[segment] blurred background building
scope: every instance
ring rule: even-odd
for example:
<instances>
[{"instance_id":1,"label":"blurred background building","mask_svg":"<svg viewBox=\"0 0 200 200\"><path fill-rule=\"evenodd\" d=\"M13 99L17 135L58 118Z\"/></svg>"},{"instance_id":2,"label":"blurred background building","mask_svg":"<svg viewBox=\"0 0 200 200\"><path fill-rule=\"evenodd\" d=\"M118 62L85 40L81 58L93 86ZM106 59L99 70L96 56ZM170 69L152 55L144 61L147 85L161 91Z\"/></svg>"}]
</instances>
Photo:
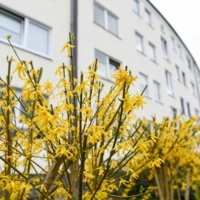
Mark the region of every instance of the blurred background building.
<instances>
[{"instance_id":1,"label":"blurred background building","mask_svg":"<svg viewBox=\"0 0 200 200\"><path fill-rule=\"evenodd\" d=\"M145 116L150 120L153 115L160 119L164 116L172 116L175 109L186 116L199 115L200 105L200 72L195 60L184 43L174 29L154 6L147 0L128 0L124 1L118 0L89 0L85 1L77 0L44 0L39 2L32 0L0 0L0 61L1 77L5 77L7 72L6 55L15 57L14 53L6 40L6 36L12 34L12 42L22 60L33 60L35 68L44 67L43 80L48 80L57 81L54 75L57 66L63 63L68 64L69 61L65 53L60 53L63 44L68 41L69 36L69 32L74 32L76 40L75 42L76 48L74 52L75 64L78 70L77 77L81 71L86 71L88 66L94 59L99 58L101 65L99 68L99 73L107 88L114 82L109 76L121 65L129 67L133 74L141 77L136 83L132 93L141 92L147 84L148 87L144 94L147 103L142 111L136 112L139 117ZM20 91L22 84L17 78L13 78L12 84Z\"/></svg>"}]
</instances>

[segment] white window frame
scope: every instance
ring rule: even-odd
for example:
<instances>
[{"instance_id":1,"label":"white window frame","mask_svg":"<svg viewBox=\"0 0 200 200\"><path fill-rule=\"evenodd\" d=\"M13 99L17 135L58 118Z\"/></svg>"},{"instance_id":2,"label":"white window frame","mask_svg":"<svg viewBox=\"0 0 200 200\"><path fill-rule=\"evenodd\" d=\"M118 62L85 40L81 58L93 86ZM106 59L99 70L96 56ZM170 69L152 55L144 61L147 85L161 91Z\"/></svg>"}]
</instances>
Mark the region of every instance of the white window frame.
<instances>
[{"instance_id":1,"label":"white window frame","mask_svg":"<svg viewBox=\"0 0 200 200\"><path fill-rule=\"evenodd\" d=\"M199 110L195 108L195 115L198 119L199 117Z\"/></svg>"},{"instance_id":2,"label":"white window frame","mask_svg":"<svg viewBox=\"0 0 200 200\"><path fill-rule=\"evenodd\" d=\"M116 60L101 52L95 49L94 54L95 59L97 59L99 58L96 58L95 53L96 52L100 54L106 58L106 72L105 76L100 76L103 78L112 82L114 82L114 81L110 76L110 60L115 62L119 64L120 66L120 62L119 62ZM99 67L101 67L100 65Z\"/></svg>"},{"instance_id":3,"label":"white window frame","mask_svg":"<svg viewBox=\"0 0 200 200\"><path fill-rule=\"evenodd\" d=\"M186 103L187 109L188 118L189 117L191 117L191 110L190 103L188 102Z\"/></svg>"},{"instance_id":4,"label":"white window frame","mask_svg":"<svg viewBox=\"0 0 200 200\"><path fill-rule=\"evenodd\" d=\"M144 89L148 84L148 76L144 75L146 74L140 73L139 72L140 84L139 82L140 86L140 92L141 94ZM149 97L149 87L147 87L144 92L143 95ZM143 77L145 81L144 85L141 81L142 79L142 78L140 77Z\"/></svg>"},{"instance_id":5,"label":"white window frame","mask_svg":"<svg viewBox=\"0 0 200 200\"><path fill-rule=\"evenodd\" d=\"M13 45L14 46L24 50L28 51L37 55L51 59L52 59L52 28L44 24L42 24L36 21L25 16L20 16L14 12L7 11L3 9L0 8L0 12L4 13L7 15L13 17L11 18L21 19L22 23L21 24L21 40L20 44L13 42L11 37L11 41ZM29 23L32 23L37 26L46 29L48 32L48 44L47 42L48 53L46 54L40 52L33 49L27 47L27 41L28 27ZM1 38L0 37L0 41L5 42L3 43L8 43L7 39Z\"/></svg>"},{"instance_id":6,"label":"white window frame","mask_svg":"<svg viewBox=\"0 0 200 200\"><path fill-rule=\"evenodd\" d=\"M185 109L185 103L183 98L181 96L180 98L181 108L181 112L184 116L186 114Z\"/></svg>"},{"instance_id":7,"label":"white window frame","mask_svg":"<svg viewBox=\"0 0 200 200\"><path fill-rule=\"evenodd\" d=\"M172 47L176 52L176 42L174 38L172 36L171 39L172 43Z\"/></svg>"},{"instance_id":8,"label":"white window frame","mask_svg":"<svg viewBox=\"0 0 200 200\"><path fill-rule=\"evenodd\" d=\"M150 59L155 62L156 62L156 50L155 46L151 43L149 41L149 49L150 53L149 51ZM151 56L151 50L153 53L153 59Z\"/></svg>"},{"instance_id":9,"label":"white window frame","mask_svg":"<svg viewBox=\"0 0 200 200\"><path fill-rule=\"evenodd\" d=\"M171 72L170 72L166 70L165 73L166 77L167 89L168 94L172 95L173 96L174 96L173 85L172 79L172 75Z\"/></svg>"},{"instance_id":10,"label":"white window frame","mask_svg":"<svg viewBox=\"0 0 200 200\"><path fill-rule=\"evenodd\" d=\"M152 27L152 16L150 12L146 9L145 10L145 20L148 25Z\"/></svg>"},{"instance_id":11,"label":"white window frame","mask_svg":"<svg viewBox=\"0 0 200 200\"><path fill-rule=\"evenodd\" d=\"M138 51L144 54L144 49L143 36L137 32L135 32L135 46ZM140 43L137 42L140 40ZM137 45L138 44L140 45Z\"/></svg>"},{"instance_id":12,"label":"white window frame","mask_svg":"<svg viewBox=\"0 0 200 200\"><path fill-rule=\"evenodd\" d=\"M196 89L195 85L191 80L190 84L191 82L191 87L192 95L193 93L195 97L196 95Z\"/></svg>"},{"instance_id":13,"label":"white window frame","mask_svg":"<svg viewBox=\"0 0 200 200\"><path fill-rule=\"evenodd\" d=\"M162 36L161 38L161 44L162 48L163 56L166 60L169 60L169 55L167 46L167 42Z\"/></svg>"},{"instance_id":14,"label":"white window frame","mask_svg":"<svg viewBox=\"0 0 200 200\"><path fill-rule=\"evenodd\" d=\"M93 7L93 20L95 24L97 24L107 30L111 33L119 37L120 37L119 30L119 17L118 17L113 13L108 10L104 7L98 3L96 2L94 2L93 6L95 6L103 10L104 14L104 21L105 19L104 24L104 25L103 27L100 23L99 25L95 20L95 16L94 9ZM117 33L115 33L110 30L109 31L108 22L108 15L109 15L116 19L116 23L117 25L116 30L117 28Z\"/></svg>"},{"instance_id":15,"label":"white window frame","mask_svg":"<svg viewBox=\"0 0 200 200\"><path fill-rule=\"evenodd\" d=\"M182 79L184 86L187 86L186 76L185 72L182 71Z\"/></svg>"},{"instance_id":16,"label":"white window frame","mask_svg":"<svg viewBox=\"0 0 200 200\"><path fill-rule=\"evenodd\" d=\"M191 61L187 56L186 61L187 59L187 64L189 69L192 69Z\"/></svg>"},{"instance_id":17,"label":"white window frame","mask_svg":"<svg viewBox=\"0 0 200 200\"><path fill-rule=\"evenodd\" d=\"M179 45L177 45L177 50L179 57L183 57L182 56L181 46Z\"/></svg>"},{"instance_id":18,"label":"white window frame","mask_svg":"<svg viewBox=\"0 0 200 200\"><path fill-rule=\"evenodd\" d=\"M155 100L161 102L161 87L159 82L158 84L158 82L154 80L153 82L154 88L154 96Z\"/></svg>"},{"instance_id":19,"label":"white window frame","mask_svg":"<svg viewBox=\"0 0 200 200\"><path fill-rule=\"evenodd\" d=\"M140 4L138 0L132 0L132 8L134 12L138 15L140 15ZM133 9L136 8L134 6L134 2L135 4L137 9Z\"/></svg>"},{"instance_id":20,"label":"white window frame","mask_svg":"<svg viewBox=\"0 0 200 200\"><path fill-rule=\"evenodd\" d=\"M176 65L175 64L176 71L176 75L178 80L181 81L180 68Z\"/></svg>"}]
</instances>

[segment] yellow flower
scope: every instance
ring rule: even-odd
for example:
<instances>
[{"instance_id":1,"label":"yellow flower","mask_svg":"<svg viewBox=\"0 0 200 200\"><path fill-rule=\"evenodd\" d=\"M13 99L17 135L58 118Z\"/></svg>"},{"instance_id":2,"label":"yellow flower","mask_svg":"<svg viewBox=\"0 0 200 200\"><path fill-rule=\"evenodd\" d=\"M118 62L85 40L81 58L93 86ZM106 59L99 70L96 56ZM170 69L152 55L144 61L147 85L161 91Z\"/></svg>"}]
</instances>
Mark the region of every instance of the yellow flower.
<instances>
[{"instance_id":1,"label":"yellow flower","mask_svg":"<svg viewBox=\"0 0 200 200\"><path fill-rule=\"evenodd\" d=\"M143 104L147 104L145 103L147 102L143 101L144 96L140 95L137 93L134 97L134 101L137 107L140 107L141 106L143 110Z\"/></svg>"},{"instance_id":2,"label":"yellow flower","mask_svg":"<svg viewBox=\"0 0 200 200\"><path fill-rule=\"evenodd\" d=\"M22 79L23 81L24 79L24 78L26 75L25 70L25 66L20 62L18 62L14 59L12 57L12 62L13 60L16 64L17 63L17 65L13 72L11 73L16 73L14 72L18 71L18 77ZM23 78L22 76L23 74Z\"/></svg>"},{"instance_id":3,"label":"yellow flower","mask_svg":"<svg viewBox=\"0 0 200 200\"><path fill-rule=\"evenodd\" d=\"M52 92L54 86L53 86L52 82L51 82L47 80L44 84L44 86L43 86L45 90L47 95L50 95Z\"/></svg>"},{"instance_id":4,"label":"yellow flower","mask_svg":"<svg viewBox=\"0 0 200 200\"><path fill-rule=\"evenodd\" d=\"M65 43L65 44L62 49L61 52L63 52L66 48L68 51L68 57L71 57L71 48L74 48L75 46L68 44L70 43Z\"/></svg>"},{"instance_id":5,"label":"yellow flower","mask_svg":"<svg viewBox=\"0 0 200 200\"><path fill-rule=\"evenodd\" d=\"M41 129L43 129L47 127L49 116L50 118L50 115L46 109L41 107L40 105L40 110L38 112L38 116L33 119L34 122L38 122L40 125Z\"/></svg>"},{"instance_id":6,"label":"yellow flower","mask_svg":"<svg viewBox=\"0 0 200 200\"><path fill-rule=\"evenodd\" d=\"M62 66L58 66L55 72L55 75L59 74L57 75L62 76L63 75Z\"/></svg>"},{"instance_id":7,"label":"yellow flower","mask_svg":"<svg viewBox=\"0 0 200 200\"><path fill-rule=\"evenodd\" d=\"M123 85L125 82L128 86L129 85L133 84L133 81L135 81L139 78L137 77L138 76L134 77L128 72L130 71L125 71L125 70L121 68L121 65L119 69L120 70L116 70L116 74L111 74L110 76L111 78L115 78L115 85Z\"/></svg>"},{"instance_id":8,"label":"yellow flower","mask_svg":"<svg viewBox=\"0 0 200 200\"><path fill-rule=\"evenodd\" d=\"M85 95L87 91L88 90L90 85L89 86L88 81L84 81L78 86L76 86L76 89L75 87L74 92L78 92L81 93L83 91Z\"/></svg>"}]
</instances>

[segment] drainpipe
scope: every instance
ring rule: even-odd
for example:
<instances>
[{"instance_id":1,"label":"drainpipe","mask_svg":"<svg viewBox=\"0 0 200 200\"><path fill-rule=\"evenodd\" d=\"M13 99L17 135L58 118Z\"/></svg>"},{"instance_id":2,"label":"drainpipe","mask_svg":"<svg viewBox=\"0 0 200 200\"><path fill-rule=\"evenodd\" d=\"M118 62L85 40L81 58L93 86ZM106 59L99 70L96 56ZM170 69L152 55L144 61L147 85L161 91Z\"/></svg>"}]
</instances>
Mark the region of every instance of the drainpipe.
<instances>
[{"instance_id":1,"label":"drainpipe","mask_svg":"<svg viewBox=\"0 0 200 200\"><path fill-rule=\"evenodd\" d=\"M74 66L77 68L74 71L74 77L77 78L78 78L78 65L77 67L78 61L78 0L71 0L71 25L70 29L71 33L74 33L75 37L75 42L74 40L75 49L74 47L73 52Z\"/></svg>"}]
</instances>

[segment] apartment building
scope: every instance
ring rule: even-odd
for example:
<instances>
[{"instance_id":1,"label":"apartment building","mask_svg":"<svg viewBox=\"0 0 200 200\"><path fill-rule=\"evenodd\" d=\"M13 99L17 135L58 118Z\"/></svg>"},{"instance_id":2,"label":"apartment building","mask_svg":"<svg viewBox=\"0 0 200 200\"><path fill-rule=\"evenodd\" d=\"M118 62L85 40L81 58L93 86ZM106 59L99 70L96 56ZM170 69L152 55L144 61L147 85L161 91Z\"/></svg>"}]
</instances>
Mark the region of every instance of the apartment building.
<instances>
[{"instance_id":1,"label":"apartment building","mask_svg":"<svg viewBox=\"0 0 200 200\"><path fill-rule=\"evenodd\" d=\"M131 70L133 74L140 77L132 91L133 95L136 92L142 92L145 86L149 85L144 94L147 103L143 110L138 111L137 115L141 117L146 116L150 121L152 116L156 116L161 119L164 116L172 116L175 109L187 116L195 115L199 117L200 103L199 86L200 72L195 60L186 46L174 29L154 6L147 0L128 0L124 1L118 0L97 0L77 1L55 0L44 0L39 3L33 0L26 1L22 0L15 1L11 0L0 0L0 56L1 76L5 77L7 70L6 55L15 56L13 51L6 41L5 36L9 34L13 35L13 44L22 60L33 60L35 68L44 67L44 75L43 80L49 79L55 81L54 72L57 66L64 62L68 63L69 61L65 54L59 54L64 43L68 41L68 32L75 32L76 41L75 62L78 69L78 77L80 72L87 70L87 66L97 57L100 61L99 73L107 88L114 82L109 76L121 65L126 66ZM12 83L20 91L21 83L14 79Z\"/></svg>"}]
</instances>

